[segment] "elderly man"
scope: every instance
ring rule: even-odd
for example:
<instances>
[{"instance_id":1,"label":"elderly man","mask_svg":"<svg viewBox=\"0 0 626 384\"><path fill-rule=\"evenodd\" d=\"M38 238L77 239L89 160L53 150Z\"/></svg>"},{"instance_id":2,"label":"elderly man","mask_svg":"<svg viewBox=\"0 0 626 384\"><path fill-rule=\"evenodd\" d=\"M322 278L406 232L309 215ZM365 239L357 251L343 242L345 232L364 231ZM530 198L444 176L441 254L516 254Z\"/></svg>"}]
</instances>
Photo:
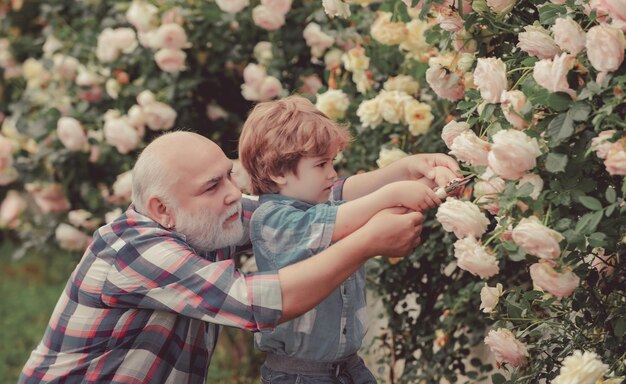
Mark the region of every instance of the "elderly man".
<instances>
[{"instance_id":1,"label":"elderly man","mask_svg":"<svg viewBox=\"0 0 626 384\"><path fill-rule=\"evenodd\" d=\"M422 214L400 210L381 212L361 228L324 251L306 260L273 272L245 274L237 270L231 257L236 245L248 243L247 223L257 203L244 198L231 179L232 163L215 143L197 134L186 132L175 132L160 137L146 147L133 169L133 203L121 217L99 229L72 275L56 306L42 341L32 353L20 377L20 383L204 383L220 324L254 331L272 328L313 308L370 258L376 255L404 256L419 243ZM334 196L342 198L342 182L335 187ZM376 189L371 179L361 179ZM357 197L353 189L348 198Z\"/></svg>"}]
</instances>

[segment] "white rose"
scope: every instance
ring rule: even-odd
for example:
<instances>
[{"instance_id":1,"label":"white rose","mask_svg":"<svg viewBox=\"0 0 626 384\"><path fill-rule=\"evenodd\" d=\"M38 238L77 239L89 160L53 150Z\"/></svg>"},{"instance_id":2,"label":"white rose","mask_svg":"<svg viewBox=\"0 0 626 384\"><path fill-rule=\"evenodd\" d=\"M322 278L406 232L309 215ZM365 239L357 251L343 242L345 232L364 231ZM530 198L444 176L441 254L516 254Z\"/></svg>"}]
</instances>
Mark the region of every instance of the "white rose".
<instances>
[{"instance_id":1,"label":"white rose","mask_svg":"<svg viewBox=\"0 0 626 384\"><path fill-rule=\"evenodd\" d=\"M504 362L510 364L514 367L518 367L525 364L528 356L529 356L526 345L521 342L514 336L512 332L504 328L498 328L500 329L490 331L484 341L486 345L488 345L495 356L496 360L499 364Z\"/></svg>"},{"instance_id":2,"label":"white rose","mask_svg":"<svg viewBox=\"0 0 626 384\"><path fill-rule=\"evenodd\" d=\"M270 42L265 41L261 41L256 44L253 51L254 56L258 62L262 64L267 65L271 62L273 58L272 45Z\"/></svg>"},{"instance_id":3,"label":"white rose","mask_svg":"<svg viewBox=\"0 0 626 384\"><path fill-rule=\"evenodd\" d=\"M217 5L222 11L233 14L239 13L241 11L249 5L249 0L216 0Z\"/></svg>"},{"instance_id":4,"label":"white rose","mask_svg":"<svg viewBox=\"0 0 626 384\"><path fill-rule=\"evenodd\" d=\"M451 198L440 205L436 214L436 218L442 225L443 229L449 232L453 232L457 238L473 237L479 238L486 232L489 221L481 211L478 206L471 202Z\"/></svg>"},{"instance_id":5,"label":"white rose","mask_svg":"<svg viewBox=\"0 0 626 384\"><path fill-rule=\"evenodd\" d=\"M55 230L55 236L56 240L61 248L66 249L72 251L83 251L91 241L91 237L88 236L74 227L65 223L61 223Z\"/></svg>"},{"instance_id":6,"label":"white rose","mask_svg":"<svg viewBox=\"0 0 626 384\"><path fill-rule=\"evenodd\" d=\"M513 229L512 233L513 241L527 253L540 258L547 259L555 259L560 255L561 251L559 243L564 238L561 234L543 225L535 216L528 218L523 218L517 226Z\"/></svg>"},{"instance_id":7,"label":"white rose","mask_svg":"<svg viewBox=\"0 0 626 384\"><path fill-rule=\"evenodd\" d=\"M552 59L541 60L535 63L533 71L533 77L538 84L551 92L566 92L572 99L576 99L576 92L570 88L567 79L567 74L574 64L574 58L565 53L564 53Z\"/></svg>"},{"instance_id":8,"label":"white rose","mask_svg":"<svg viewBox=\"0 0 626 384\"><path fill-rule=\"evenodd\" d=\"M499 103L502 93L507 90L508 84L506 74L506 65L501 59L493 58L479 58L474 73L474 82L479 90L483 99L489 103Z\"/></svg>"},{"instance_id":9,"label":"white rose","mask_svg":"<svg viewBox=\"0 0 626 384\"><path fill-rule=\"evenodd\" d=\"M342 61L346 70L353 72L362 71L366 70L369 66L370 59L365 55L365 49L361 46L356 46L348 51L347 53L342 56Z\"/></svg>"},{"instance_id":10,"label":"white rose","mask_svg":"<svg viewBox=\"0 0 626 384\"><path fill-rule=\"evenodd\" d=\"M458 240L454 244L454 252L457 259L457 266L462 269L480 277L484 279L493 276L499 272L498 261L493 253L478 243L474 237L468 237Z\"/></svg>"},{"instance_id":11,"label":"white rose","mask_svg":"<svg viewBox=\"0 0 626 384\"><path fill-rule=\"evenodd\" d=\"M183 50L163 48L156 52L155 56L155 61L161 70L171 73L177 73L185 69L186 54Z\"/></svg>"},{"instance_id":12,"label":"white rose","mask_svg":"<svg viewBox=\"0 0 626 384\"><path fill-rule=\"evenodd\" d=\"M594 384L603 377L608 370L609 366L603 363L595 353L586 351L575 350L573 354L564 359L562 365L559 375L552 381L552 384Z\"/></svg>"},{"instance_id":13,"label":"white rose","mask_svg":"<svg viewBox=\"0 0 626 384\"><path fill-rule=\"evenodd\" d=\"M131 201L132 189L132 171L127 171L117 176L112 188L113 192L112 199L116 202L123 202L125 203Z\"/></svg>"},{"instance_id":14,"label":"white rose","mask_svg":"<svg viewBox=\"0 0 626 384\"><path fill-rule=\"evenodd\" d=\"M488 163L495 173L505 179L516 180L523 176L526 171L533 169L536 165L536 158L541 155L538 142L524 133L516 130L501 130L492 137L493 143L490 151L488 155Z\"/></svg>"},{"instance_id":15,"label":"white rose","mask_svg":"<svg viewBox=\"0 0 626 384\"><path fill-rule=\"evenodd\" d=\"M114 146L122 154L126 154L135 149L138 145L140 140L136 130L122 118L112 118L105 122L103 130L104 130L105 141L110 145Z\"/></svg>"},{"instance_id":16,"label":"white rose","mask_svg":"<svg viewBox=\"0 0 626 384\"><path fill-rule=\"evenodd\" d=\"M176 111L167 104L160 102L153 102L143 106L143 110L146 124L151 130L170 130L174 125L177 115Z\"/></svg>"},{"instance_id":17,"label":"white rose","mask_svg":"<svg viewBox=\"0 0 626 384\"><path fill-rule=\"evenodd\" d=\"M495 287L489 287L487 283L484 284L486 285L482 288L480 293L481 301L480 309L485 313L491 313L497 305L500 297L503 293L503 288L502 284L498 283Z\"/></svg>"},{"instance_id":18,"label":"white rose","mask_svg":"<svg viewBox=\"0 0 626 384\"><path fill-rule=\"evenodd\" d=\"M152 92L148 90L144 90L138 94L136 99L138 104L143 107L155 101L156 100L155 96Z\"/></svg>"},{"instance_id":19,"label":"white rose","mask_svg":"<svg viewBox=\"0 0 626 384\"><path fill-rule=\"evenodd\" d=\"M337 16L341 18L346 18L350 16L350 10L349 5L340 0L322 0L323 7L325 12L328 16L332 18Z\"/></svg>"},{"instance_id":20,"label":"white rose","mask_svg":"<svg viewBox=\"0 0 626 384\"><path fill-rule=\"evenodd\" d=\"M126 13L126 18L130 24L132 24L138 31L143 32L147 31L151 29L155 20L155 16L158 12L158 8L144 0L134 0L131 4Z\"/></svg>"},{"instance_id":21,"label":"white rose","mask_svg":"<svg viewBox=\"0 0 626 384\"><path fill-rule=\"evenodd\" d=\"M379 101L381 114L384 120L393 124L404 122L405 114L404 107L406 103L414 99L406 93L398 91L388 91L382 90L377 97Z\"/></svg>"},{"instance_id":22,"label":"white rose","mask_svg":"<svg viewBox=\"0 0 626 384\"><path fill-rule=\"evenodd\" d=\"M382 168L396 161L408 156L408 154L398 148L386 149L388 148L381 148L379 155L379 157L376 162L379 168Z\"/></svg>"}]
</instances>

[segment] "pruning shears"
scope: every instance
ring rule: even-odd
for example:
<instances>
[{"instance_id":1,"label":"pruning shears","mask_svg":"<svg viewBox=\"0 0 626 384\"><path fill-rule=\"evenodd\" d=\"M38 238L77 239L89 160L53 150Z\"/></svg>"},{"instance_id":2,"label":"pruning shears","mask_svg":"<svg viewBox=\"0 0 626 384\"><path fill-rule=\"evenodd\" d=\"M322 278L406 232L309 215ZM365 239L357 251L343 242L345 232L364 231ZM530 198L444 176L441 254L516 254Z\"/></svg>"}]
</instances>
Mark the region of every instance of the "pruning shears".
<instances>
[{"instance_id":1,"label":"pruning shears","mask_svg":"<svg viewBox=\"0 0 626 384\"><path fill-rule=\"evenodd\" d=\"M473 179L474 179L476 175L468 175L468 176L461 178L453 180L443 187L438 188L435 192L437 197L441 199L445 199L448 195L469 183Z\"/></svg>"}]
</instances>

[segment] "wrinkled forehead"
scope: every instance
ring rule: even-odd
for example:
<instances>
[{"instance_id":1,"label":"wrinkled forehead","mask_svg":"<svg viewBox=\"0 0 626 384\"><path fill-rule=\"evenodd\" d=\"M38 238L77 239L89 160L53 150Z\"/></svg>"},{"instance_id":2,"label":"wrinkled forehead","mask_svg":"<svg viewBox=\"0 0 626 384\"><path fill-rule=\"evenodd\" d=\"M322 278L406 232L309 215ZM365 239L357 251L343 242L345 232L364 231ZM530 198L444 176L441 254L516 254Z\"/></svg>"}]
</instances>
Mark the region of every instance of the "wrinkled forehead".
<instances>
[{"instance_id":1,"label":"wrinkled forehead","mask_svg":"<svg viewBox=\"0 0 626 384\"><path fill-rule=\"evenodd\" d=\"M193 188L205 183L210 180L227 176L232 168L232 162L217 145L215 145L200 151L191 152L177 159L178 167L172 167L171 173L177 181L177 185L186 185Z\"/></svg>"}]
</instances>

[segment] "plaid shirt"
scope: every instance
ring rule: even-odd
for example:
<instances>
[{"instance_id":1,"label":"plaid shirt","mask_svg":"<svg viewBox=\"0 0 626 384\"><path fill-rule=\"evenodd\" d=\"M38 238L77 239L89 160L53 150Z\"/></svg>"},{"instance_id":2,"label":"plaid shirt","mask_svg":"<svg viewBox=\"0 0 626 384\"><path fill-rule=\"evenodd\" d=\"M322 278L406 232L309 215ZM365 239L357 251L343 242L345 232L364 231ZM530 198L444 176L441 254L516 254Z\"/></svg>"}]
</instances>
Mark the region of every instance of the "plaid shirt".
<instances>
[{"instance_id":1,"label":"plaid shirt","mask_svg":"<svg viewBox=\"0 0 626 384\"><path fill-rule=\"evenodd\" d=\"M200 257L187 243L183 235L165 229L147 217L137 213L132 206L120 218L96 231L92 242L70 278L55 308L43 339L31 355L22 372L19 383L204 383L220 325L227 325L254 331L273 328L280 318L282 307L280 285L276 271L244 275L237 270L231 256L236 247L225 248ZM246 230L252 212L259 203L243 198L243 219Z\"/></svg>"},{"instance_id":2,"label":"plaid shirt","mask_svg":"<svg viewBox=\"0 0 626 384\"><path fill-rule=\"evenodd\" d=\"M258 348L267 352L306 360L323 361L335 361L357 352L361 345L367 326L365 290L365 270L363 266L313 309L293 320L279 325L274 330L255 333L255 341ZM325 249L330 245L335 225L338 201L341 197L341 187L343 180L339 180L335 185L331 203L313 205L284 196L275 194L262 195L259 200L261 204L254 213L251 220L251 238L256 261L260 271L276 270L309 257Z\"/></svg>"}]
</instances>

